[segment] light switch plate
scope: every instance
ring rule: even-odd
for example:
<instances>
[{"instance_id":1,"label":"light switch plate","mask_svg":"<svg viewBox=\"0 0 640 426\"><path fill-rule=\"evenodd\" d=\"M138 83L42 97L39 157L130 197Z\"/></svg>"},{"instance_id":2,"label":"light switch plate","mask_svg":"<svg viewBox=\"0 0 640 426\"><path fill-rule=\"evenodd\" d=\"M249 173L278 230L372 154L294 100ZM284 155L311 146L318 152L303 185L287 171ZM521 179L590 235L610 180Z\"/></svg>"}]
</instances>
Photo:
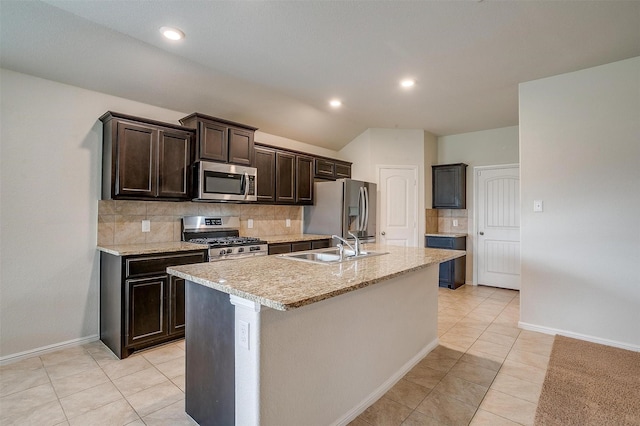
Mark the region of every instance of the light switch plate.
<instances>
[{"instance_id":1,"label":"light switch plate","mask_svg":"<svg viewBox=\"0 0 640 426\"><path fill-rule=\"evenodd\" d=\"M286 219L286 227L291 227L291 221L290 219Z\"/></svg>"},{"instance_id":2,"label":"light switch plate","mask_svg":"<svg viewBox=\"0 0 640 426\"><path fill-rule=\"evenodd\" d=\"M142 220L142 232L150 232L150 220Z\"/></svg>"},{"instance_id":3,"label":"light switch plate","mask_svg":"<svg viewBox=\"0 0 640 426\"><path fill-rule=\"evenodd\" d=\"M251 229L252 227L253 229L253 219L248 219L247 224L247 228Z\"/></svg>"},{"instance_id":4,"label":"light switch plate","mask_svg":"<svg viewBox=\"0 0 640 426\"><path fill-rule=\"evenodd\" d=\"M543 212L543 201L541 200L534 200L534 204L533 211L536 212Z\"/></svg>"}]
</instances>

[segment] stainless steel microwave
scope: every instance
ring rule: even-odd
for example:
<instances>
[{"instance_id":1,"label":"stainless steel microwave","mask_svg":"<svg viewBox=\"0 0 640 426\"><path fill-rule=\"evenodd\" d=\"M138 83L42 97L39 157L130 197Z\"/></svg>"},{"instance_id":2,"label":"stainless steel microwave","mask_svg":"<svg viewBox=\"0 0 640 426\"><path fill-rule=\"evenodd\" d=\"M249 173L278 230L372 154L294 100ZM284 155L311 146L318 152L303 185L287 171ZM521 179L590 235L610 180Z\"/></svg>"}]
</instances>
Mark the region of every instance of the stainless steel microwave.
<instances>
[{"instance_id":1,"label":"stainless steel microwave","mask_svg":"<svg viewBox=\"0 0 640 426\"><path fill-rule=\"evenodd\" d=\"M257 169L252 167L248 167L229 164L201 161L195 163L195 177L196 201L257 201L256 188Z\"/></svg>"}]
</instances>

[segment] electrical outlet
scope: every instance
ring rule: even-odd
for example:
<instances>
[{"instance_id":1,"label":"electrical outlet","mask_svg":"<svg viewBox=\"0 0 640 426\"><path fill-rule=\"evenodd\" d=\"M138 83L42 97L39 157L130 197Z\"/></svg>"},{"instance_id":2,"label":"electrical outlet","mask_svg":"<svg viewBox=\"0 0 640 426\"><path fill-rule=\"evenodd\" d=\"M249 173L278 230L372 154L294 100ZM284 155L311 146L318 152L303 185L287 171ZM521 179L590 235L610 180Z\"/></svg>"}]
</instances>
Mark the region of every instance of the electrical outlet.
<instances>
[{"instance_id":1,"label":"electrical outlet","mask_svg":"<svg viewBox=\"0 0 640 426\"><path fill-rule=\"evenodd\" d=\"M249 350L250 327L250 324L247 322L242 320L238 320L239 331L238 332L238 340L239 346L248 350Z\"/></svg>"},{"instance_id":2,"label":"electrical outlet","mask_svg":"<svg viewBox=\"0 0 640 426\"><path fill-rule=\"evenodd\" d=\"M453 225L454 227L458 227L459 225L459 223L457 219L454 219L453 221Z\"/></svg>"},{"instance_id":3,"label":"electrical outlet","mask_svg":"<svg viewBox=\"0 0 640 426\"><path fill-rule=\"evenodd\" d=\"M150 232L150 220L142 220L142 232Z\"/></svg>"},{"instance_id":4,"label":"electrical outlet","mask_svg":"<svg viewBox=\"0 0 640 426\"><path fill-rule=\"evenodd\" d=\"M287 218L286 221L286 227L291 227L291 220Z\"/></svg>"},{"instance_id":5,"label":"electrical outlet","mask_svg":"<svg viewBox=\"0 0 640 426\"><path fill-rule=\"evenodd\" d=\"M534 204L533 211L536 212L543 212L543 201L541 200L534 200Z\"/></svg>"},{"instance_id":6,"label":"electrical outlet","mask_svg":"<svg viewBox=\"0 0 640 426\"><path fill-rule=\"evenodd\" d=\"M254 226L253 219L248 219L247 224L247 228L251 229Z\"/></svg>"}]
</instances>

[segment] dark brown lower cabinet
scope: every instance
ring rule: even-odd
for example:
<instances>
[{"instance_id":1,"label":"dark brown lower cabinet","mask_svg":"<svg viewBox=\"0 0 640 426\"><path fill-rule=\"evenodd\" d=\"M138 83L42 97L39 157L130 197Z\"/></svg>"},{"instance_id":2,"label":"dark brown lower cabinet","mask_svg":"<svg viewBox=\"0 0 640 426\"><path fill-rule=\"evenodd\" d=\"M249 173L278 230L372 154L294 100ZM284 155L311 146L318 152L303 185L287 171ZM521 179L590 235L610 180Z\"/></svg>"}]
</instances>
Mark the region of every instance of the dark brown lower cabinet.
<instances>
[{"instance_id":1,"label":"dark brown lower cabinet","mask_svg":"<svg viewBox=\"0 0 640 426\"><path fill-rule=\"evenodd\" d=\"M331 239L321 239L323 240L303 241L299 241L283 243L276 243L268 245L268 255L290 253L292 252L309 250L316 249L327 248L331 246Z\"/></svg>"},{"instance_id":2,"label":"dark brown lower cabinet","mask_svg":"<svg viewBox=\"0 0 640 426\"><path fill-rule=\"evenodd\" d=\"M439 265L439 286L455 289L465 284L466 274L466 255L462 257L442 263ZM425 237L425 247L458 250L466 250L466 236L432 236L430 235Z\"/></svg>"},{"instance_id":3,"label":"dark brown lower cabinet","mask_svg":"<svg viewBox=\"0 0 640 426\"><path fill-rule=\"evenodd\" d=\"M171 253L160 253L148 255L119 256L104 252L101 253L100 309L100 338L121 360L135 351L183 337L185 332L185 281L179 277L169 276L166 272L166 267L205 262L207 258L207 249L194 251Z\"/></svg>"},{"instance_id":4,"label":"dark brown lower cabinet","mask_svg":"<svg viewBox=\"0 0 640 426\"><path fill-rule=\"evenodd\" d=\"M185 327L185 286L186 280L174 276L170 276L169 287L171 304L169 307L170 311L169 320L170 318L169 329L169 334L179 334L184 333Z\"/></svg>"}]
</instances>

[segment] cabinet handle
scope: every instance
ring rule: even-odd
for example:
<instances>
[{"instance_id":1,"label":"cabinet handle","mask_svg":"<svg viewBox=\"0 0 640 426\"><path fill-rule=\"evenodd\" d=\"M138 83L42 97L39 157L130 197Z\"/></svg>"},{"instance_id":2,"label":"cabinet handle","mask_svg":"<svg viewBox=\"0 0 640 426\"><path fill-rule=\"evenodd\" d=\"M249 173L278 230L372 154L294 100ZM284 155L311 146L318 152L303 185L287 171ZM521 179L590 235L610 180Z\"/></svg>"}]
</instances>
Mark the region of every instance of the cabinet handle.
<instances>
[{"instance_id":1,"label":"cabinet handle","mask_svg":"<svg viewBox=\"0 0 640 426\"><path fill-rule=\"evenodd\" d=\"M479 235L483 236L481 235L484 235L484 232L481 231L480 230Z\"/></svg>"},{"instance_id":2,"label":"cabinet handle","mask_svg":"<svg viewBox=\"0 0 640 426\"><path fill-rule=\"evenodd\" d=\"M386 235L385 231L383 231L382 230L381 235L385 236L383 235Z\"/></svg>"}]
</instances>

